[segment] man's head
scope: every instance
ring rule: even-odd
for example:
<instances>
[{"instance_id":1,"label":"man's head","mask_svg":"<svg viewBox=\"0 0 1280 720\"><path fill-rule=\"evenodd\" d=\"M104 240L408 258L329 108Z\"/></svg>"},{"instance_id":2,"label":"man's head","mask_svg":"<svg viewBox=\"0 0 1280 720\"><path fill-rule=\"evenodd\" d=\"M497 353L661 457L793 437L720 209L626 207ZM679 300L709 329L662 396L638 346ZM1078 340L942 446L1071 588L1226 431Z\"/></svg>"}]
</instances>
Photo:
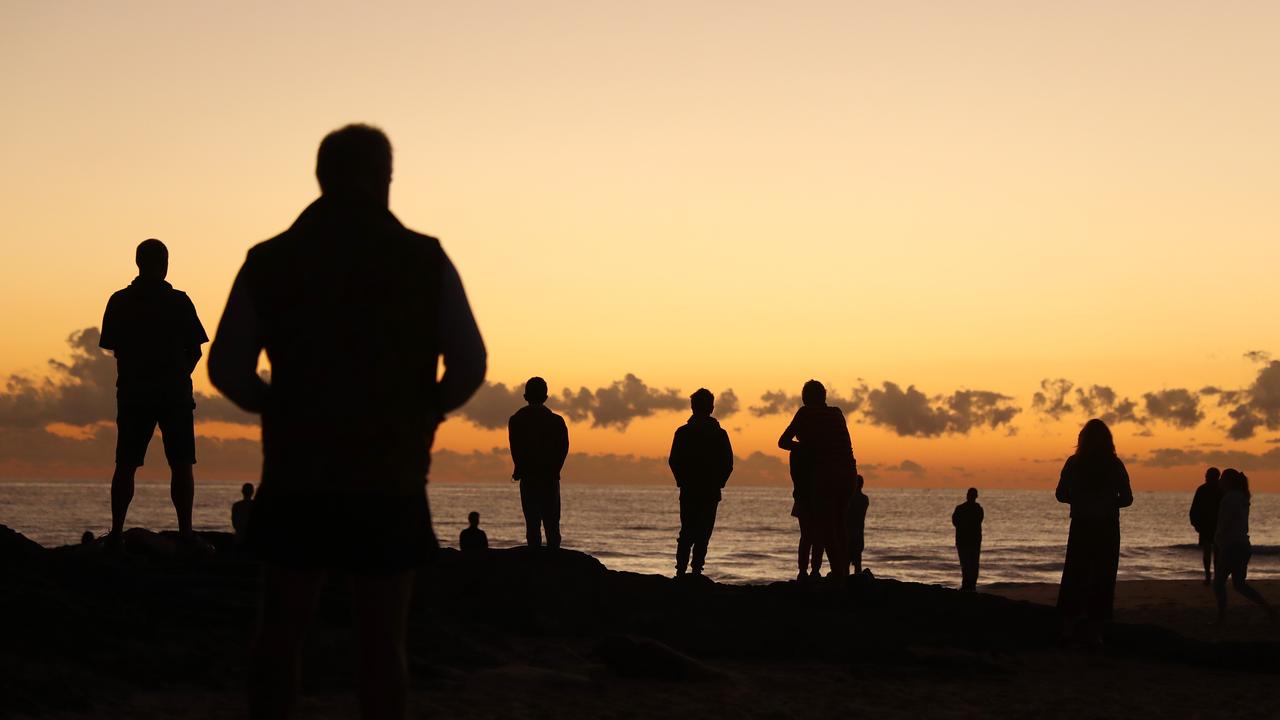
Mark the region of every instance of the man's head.
<instances>
[{"instance_id":1,"label":"man's head","mask_svg":"<svg viewBox=\"0 0 1280 720\"><path fill-rule=\"evenodd\" d=\"M1205 484L1217 484L1221 476L1221 471L1215 467L1209 467L1205 473Z\"/></svg>"},{"instance_id":2,"label":"man's head","mask_svg":"<svg viewBox=\"0 0 1280 720\"><path fill-rule=\"evenodd\" d=\"M541 405L545 403L548 397L548 387L546 382L542 377L535 376L526 381L523 398L532 405Z\"/></svg>"},{"instance_id":3,"label":"man's head","mask_svg":"<svg viewBox=\"0 0 1280 720\"><path fill-rule=\"evenodd\" d=\"M811 379L803 385L801 395L802 401L805 406L823 406L826 402L826 390L823 384L816 380Z\"/></svg>"},{"instance_id":4,"label":"man's head","mask_svg":"<svg viewBox=\"0 0 1280 720\"><path fill-rule=\"evenodd\" d=\"M858 474L855 478L855 487L857 491L861 492L864 487L864 479L862 475Z\"/></svg>"},{"instance_id":5,"label":"man's head","mask_svg":"<svg viewBox=\"0 0 1280 720\"><path fill-rule=\"evenodd\" d=\"M977 488L970 487L967 491L966 495L966 499L971 502L976 501L979 494Z\"/></svg>"},{"instance_id":6,"label":"man's head","mask_svg":"<svg viewBox=\"0 0 1280 720\"><path fill-rule=\"evenodd\" d=\"M480 518L480 514L475 511L469 512L468 519L469 525L474 528L478 526Z\"/></svg>"},{"instance_id":7,"label":"man's head","mask_svg":"<svg viewBox=\"0 0 1280 720\"><path fill-rule=\"evenodd\" d=\"M329 133L322 141L317 154L316 175L323 195L345 199L361 199L374 201L383 207L389 203L389 187L392 175L392 148L386 135L378 128L364 124L351 124Z\"/></svg>"},{"instance_id":8,"label":"man's head","mask_svg":"<svg viewBox=\"0 0 1280 720\"><path fill-rule=\"evenodd\" d=\"M243 498L247 500L252 498L254 493L254 487L252 483L244 483L242 486L242 494Z\"/></svg>"},{"instance_id":9,"label":"man's head","mask_svg":"<svg viewBox=\"0 0 1280 720\"><path fill-rule=\"evenodd\" d=\"M135 260L140 276L147 279L156 280L162 280L167 276L168 262L168 253L167 248L160 240L152 238L143 241L136 247Z\"/></svg>"},{"instance_id":10,"label":"man's head","mask_svg":"<svg viewBox=\"0 0 1280 720\"><path fill-rule=\"evenodd\" d=\"M712 412L714 408L714 396L707 388L700 388L690 396L690 403L693 414L700 416L709 416Z\"/></svg>"}]
</instances>

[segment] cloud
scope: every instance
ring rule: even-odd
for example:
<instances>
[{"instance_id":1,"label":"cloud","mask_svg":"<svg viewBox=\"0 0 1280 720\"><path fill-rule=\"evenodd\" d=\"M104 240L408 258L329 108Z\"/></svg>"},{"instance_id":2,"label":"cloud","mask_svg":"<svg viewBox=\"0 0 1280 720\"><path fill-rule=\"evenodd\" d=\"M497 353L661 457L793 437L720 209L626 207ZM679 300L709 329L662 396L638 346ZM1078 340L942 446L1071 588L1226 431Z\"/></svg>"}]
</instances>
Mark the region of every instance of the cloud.
<instances>
[{"instance_id":1,"label":"cloud","mask_svg":"<svg viewBox=\"0 0 1280 720\"><path fill-rule=\"evenodd\" d=\"M1258 428L1263 427L1269 430L1280 430L1280 361L1270 360L1259 371L1255 379L1248 388L1240 392L1237 398L1241 401L1228 413L1233 422L1228 429L1228 436L1237 440L1248 439L1255 435Z\"/></svg>"},{"instance_id":2,"label":"cloud","mask_svg":"<svg viewBox=\"0 0 1280 720\"><path fill-rule=\"evenodd\" d=\"M1235 467L1247 473L1251 471L1280 469L1280 446L1261 453L1254 453L1237 450L1209 450L1174 448L1157 448L1138 461L1142 465L1159 468L1169 468L1189 466L1202 466Z\"/></svg>"},{"instance_id":3,"label":"cloud","mask_svg":"<svg viewBox=\"0 0 1280 720\"><path fill-rule=\"evenodd\" d=\"M614 427L619 430L625 429L631 421L637 418L650 416L660 411L685 410L688 406L688 399L678 390L669 388L661 390L650 387L634 374L628 373L623 379L592 391L582 386L575 394L566 388L562 393L556 407L562 408L570 419L580 421L590 417L593 427Z\"/></svg>"},{"instance_id":4,"label":"cloud","mask_svg":"<svg viewBox=\"0 0 1280 720\"><path fill-rule=\"evenodd\" d=\"M1100 418L1109 425L1125 422L1143 424L1145 420L1137 416L1136 411L1138 406L1136 402L1128 398L1119 399L1117 393L1109 386L1093 385L1088 388L1075 388L1076 402L1087 416Z\"/></svg>"},{"instance_id":5,"label":"cloud","mask_svg":"<svg viewBox=\"0 0 1280 720\"><path fill-rule=\"evenodd\" d=\"M1252 362L1263 364L1270 362L1272 357L1269 352L1258 350L1252 350L1244 353L1243 357Z\"/></svg>"},{"instance_id":6,"label":"cloud","mask_svg":"<svg viewBox=\"0 0 1280 720\"><path fill-rule=\"evenodd\" d=\"M881 388L868 391L862 415L870 423L891 429L900 436L932 437L944 434L966 434L974 429L984 427L993 429L1010 423L1021 410L1010 404L1012 398L995 392L978 390L959 390L948 396L929 397L910 385L905 391L895 383L886 381Z\"/></svg>"},{"instance_id":7,"label":"cloud","mask_svg":"<svg viewBox=\"0 0 1280 720\"><path fill-rule=\"evenodd\" d=\"M456 411L457 415L482 428L489 429L505 428L511 415L522 406L526 404L523 398L523 385L513 385L509 387L503 383L492 383L485 381L465 405Z\"/></svg>"},{"instance_id":8,"label":"cloud","mask_svg":"<svg viewBox=\"0 0 1280 720\"><path fill-rule=\"evenodd\" d=\"M1205 416L1199 405L1199 396L1186 389L1177 388L1145 393L1143 396L1147 415L1151 419L1168 423L1180 428L1187 429L1196 427Z\"/></svg>"},{"instance_id":9,"label":"cloud","mask_svg":"<svg viewBox=\"0 0 1280 720\"><path fill-rule=\"evenodd\" d=\"M727 389L721 393L715 403L715 415L721 419L730 417L740 411L740 405L739 400L735 392L731 389Z\"/></svg>"},{"instance_id":10,"label":"cloud","mask_svg":"<svg viewBox=\"0 0 1280 720\"><path fill-rule=\"evenodd\" d=\"M917 477L921 477L927 474L926 469L921 465L909 459L904 459L897 466L893 466L884 469L889 471L905 473Z\"/></svg>"},{"instance_id":11,"label":"cloud","mask_svg":"<svg viewBox=\"0 0 1280 720\"><path fill-rule=\"evenodd\" d=\"M1043 379L1040 384L1041 390L1034 393L1031 406L1034 411L1047 415L1055 420L1075 410L1067 400L1074 383L1062 377L1055 380Z\"/></svg>"},{"instance_id":12,"label":"cloud","mask_svg":"<svg viewBox=\"0 0 1280 720\"><path fill-rule=\"evenodd\" d=\"M762 404L749 407L749 412L756 417L764 417L774 415L792 414L803 404L800 394L791 395L782 390L764 392L760 398ZM838 407L847 414L852 414L860 408L865 400L867 388L864 384L853 389L849 397L844 397L836 390L828 389L827 400L828 405Z\"/></svg>"},{"instance_id":13,"label":"cloud","mask_svg":"<svg viewBox=\"0 0 1280 720\"><path fill-rule=\"evenodd\" d=\"M38 478L54 478L109 477L114 455L116 431L111 425L103 423L90 427L88 437L70 437L38 428L0 428L0 477L27 479ZM261 468L261 444L255 439L222 439L196 435L197 477L199 481L216 480L252 480L259 476ZM149 447L144 475L167 476L168 471L160 438L154 438Z\"/></svg>"},{"instance_id":14,"label":"cloud","mask_svg":"<svg viewBox=\"0 0 1280 720\"><path fill-rule=\"evenodd\" d=\"M11 375L6 381L4 391L0 393L0 428L42 428L52 423L64 423L80 426L114 419L116 414L115 396L116 364L113 355L97 346L101 334L96 326L72 332L67 339L70 350L70 360L49 359L50 377L38 379L18 374ZM217 421L246 424L257 424L257 417L244 412L220 395L195 392L197 421Z\"/></svg>"}]
</instances>

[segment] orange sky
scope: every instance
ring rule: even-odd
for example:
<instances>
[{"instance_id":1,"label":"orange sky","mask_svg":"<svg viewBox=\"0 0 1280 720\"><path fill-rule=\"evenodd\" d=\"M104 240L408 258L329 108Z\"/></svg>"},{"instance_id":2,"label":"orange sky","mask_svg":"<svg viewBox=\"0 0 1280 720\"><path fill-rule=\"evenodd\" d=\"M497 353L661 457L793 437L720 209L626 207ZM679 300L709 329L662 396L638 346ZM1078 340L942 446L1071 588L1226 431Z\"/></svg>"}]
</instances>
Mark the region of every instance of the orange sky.
<instances>
[{"instance_id":1,"label":"orange sky","mask_svg":"<svg viewBox=\"0 0 1280 720\"><path fill-rule=\"evenodd\" d=\"M510 384L540 372L557 388L602 388L632 372L655 388L734 390L744 410L726 420L740 454L771 449L786 416L751 416L761 394L818 377L843 394L889 381L935 396L966 389L998 392L1022 412L997 428L908 438L860 411L853 414L855 447L884 483L1042 485L1051 482L1084 416L1078 408L1054 418L1032 408L1032 396L1046 377L1107 386L1136 401L1142 422L1116 425L1118 440L1140 488L1193 484L1206 453L1227 453L1262 486L1280 490L1280 460L1265 422L1244 440L1227 437L1228 411L1242 404L1264 419L1276 401L1247 351L1280 351L1276 328L1280 97L1280 7L1273 3L1110 2L1052 3L467 3L462 5L295 3L8 3L0 11L1 137L6 171L0 175L0 372L43 378L48 358L67 358L67 334L99 323L106 296L132 278L132 247L153 235L170 245L173 284L189 292L211 332L246 248L284 228L316 193L311 164L319 137L347 121L371 121L389 132L397 153L391 207L410 227L439 236L462 273L491 353L491 379ZM665 411L618 429L573 425L575 447L588 452L661 456L680 413ZM1207 386L1250 391L1229 404L1196 394L1204 419L1184 430L1147 412L1143 394ZM503 436L458 419L445 426L440 445L462 452L502 445ZM1191 452L1184 467L1149 463L1155 450ZM923 466L924 474L886 470L906 459Z\"/></svg>"}]
</instances>

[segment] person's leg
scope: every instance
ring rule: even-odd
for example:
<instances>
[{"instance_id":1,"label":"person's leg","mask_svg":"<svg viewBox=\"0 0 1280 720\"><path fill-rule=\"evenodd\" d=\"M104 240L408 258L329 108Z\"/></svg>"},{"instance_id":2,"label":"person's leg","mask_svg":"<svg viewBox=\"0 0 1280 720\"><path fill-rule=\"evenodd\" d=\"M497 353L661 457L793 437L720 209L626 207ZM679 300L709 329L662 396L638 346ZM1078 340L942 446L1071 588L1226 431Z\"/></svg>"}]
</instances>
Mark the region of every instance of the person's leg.
<instances>
[{"instance_id":1,"label":"person's leg","mask_svg":"<svg viewBox=\"0 0 1280 720\"><path fill-rule=\"evenodd\" d=\"M679 506L680 528L677 540L676 561L676 575L683 575L687 570L691 548L693 543L694 521L691 500L682 489L679 498Z\"/></svg>"},{"instance_id":2,"label":"person's leg","mask_svg":"<svg viewBox=\"0 0 1280 720\"><path fill-rule=\"evenodd\" d=\"M561 544L560 521L560 492L559 479L551 478L547 480L542 493L543 505L541 513L546 535L548 547L554 549L559 548Z\"/></svg>"},{"instance_id":3,"label":"person's leg","mask_svg":"<svg viewBox=\"0 0 1280 720\"><path fill-rule=\"evenodd\" d=\"M1226 586L1230 572L1223 548L1217 547L1215 552L1213 586L1215 596L1217 603L1217 617L1219 625L1226 620L1227 599Z\"/></svg>"},{"instance_id":4,"label":"person's leg","mask_svg":"<svg viewBox=\"0 0 1280 720\"><path fill-rule=\"evenodd\" d=\"M526 526L526 538L527 546L531 548L539 548L541 544L541 518L539 512L540 505L537 495L536 481L527 478L520 481L520 499Z\"/></svg>"},{"instance_id":5,"label":"person's leg","mask_svg":"<svg viewBox=\"0 0 1280 720\"><path fill-rule=\"evenodd\" d=\"M135 478L137 467L117 464L112 478L110 491L112 519L110 535L117 539L123 531L124 524L135 489Z\"/></svg>"},{"instance_id":6,"label":"person's leg","mask_svg":"<svg viewBox=\"0 0 1280 720\"><path fill-rule=\"evenodd\" d=\"M292 710L297 690L300 652L305 632L310 623L325 576L323 571L290 569L267 563L262 572L262 595L258 627L251 654L249 683L251 718L255 720L274 720L287 718Z\"/></svg>"},{"instance_id":7,"label":"person's leg","mask_svg":"<svg viewBox=\"0 0 1280 720\"><path fill-rule=\"evenodd\" d=\"M1248 564L1251 557L1251 546L1242 550L1240 559L1235 563L1233 581L1234 587L1238 593L1257 604L1275 621L1278 613L1269 602L1254 588L1247 583L1247 574Z\"/></svg>"},{"instance_id":8,"label":"person's leg","mask_svg":"<svg viewBox=\"0 0 1280 720\"><path fill-rule=\"evenodd\" d=\"M165 454L171 469L171 499L175 509L180 533L189 536L192 531L192 509L194 497L194 487L193 466L196 462L193 407L193 403L184 401L163 409L158 418Z\"/></svg>"},{"instance_id":9,"label":"person's leg","mask_svg":"<svg viewBox=\"0 0 1280 720\"><path fill-rule=\"evenodd\" d=\"M351 581L354 607L360 647L359 694L363 719L368 720L403 720L406 715L409 677L406 644L406 634L414 573L410 571L390 576L353 576Z\"/></svg>"},{"instance_id":10,"label":"person's leg","mask_svg":"<svg viewBox=\"0 0 1280 720\"><path fill-rule=\"evenodd\" d=\"M1211 566L1213 555L1213 545L1210 543L1202 543L1202 548L1204 575L1204 584L1210 584L1212 580Z\"/></svg>"},{"instance_id":11,"label":"person's leg","mask_svg":"<svg viewBox=\"0 0 1280 720\"><path fill-rule=\"evenodd\" d=\"M718 502L711 498L703 498L699 500L697 511L697 524L693 547L692 569L695 574L701 574L704 567L710 538L714 528Z\"/></svg>"},{"instance_id":12,"label":"person's leg","mask_svg":"<svg viewBox=\"0 0 1280 720\"><path fill-rule=\"evenodd\" d=\"M962 591L968 590L969 576L969 572L967 552L965 548L957 544L956 549L959 564L961 569L962 581L960 587Z\"/></svg>"},{"instance_id":13,"label":"person's leg","mask_svg":"<svg viewBox=\"0 0 1280 720\"><path fill-rule=\"evenodd\" d=\"M981 546L977 545L973 548L972 563L972 576L971 589L976 591L976 586L980 573L980 566Z\"/></svg>"}]
</instances>

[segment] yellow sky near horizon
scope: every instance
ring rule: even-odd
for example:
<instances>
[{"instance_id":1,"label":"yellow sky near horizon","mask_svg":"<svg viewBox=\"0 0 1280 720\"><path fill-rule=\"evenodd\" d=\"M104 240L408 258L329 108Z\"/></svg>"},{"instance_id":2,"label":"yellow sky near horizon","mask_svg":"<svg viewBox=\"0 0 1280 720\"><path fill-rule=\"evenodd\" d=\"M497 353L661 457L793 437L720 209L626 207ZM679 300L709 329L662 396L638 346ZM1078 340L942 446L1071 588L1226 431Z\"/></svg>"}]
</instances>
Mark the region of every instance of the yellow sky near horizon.
<instances>
[{"instance_id":1,"label":"yellow sky near horizon","mask_svg":"<svg viewBox=\"0 0 1280 720\"><path fill-rule=\"evenodd\" d=\"M837 391L890 381L936 396L973 388L1008 394L1021 409L1013 438L1002 429L910 439L865 422L852 427L861 459L887 466L911 460L929 469L917 482L966 482L954 467L996 483L1040 483L1053 476L1083 416L1049 420L1029 407L1042 379L1062 377L1134 398L1167 388L1247 388L1260 371L1243 353L1280 350L1273 312L1279 303L1280 84L1280 7L1273 3L1112 2L694 3L114 3L67 2L0 5L0 147L7 161L0 177L0 337L0 373L42 374L71 331L99 324L106 297L133 277L132 248L145 237L163 238L172 252L170 280L191 295L210 333L247 247L284 229L316 192L311 166L320 136L347 121L369 121L386 129L397 151L391 207L409 227L439 236L461 271L490 350L491 379L509 384L543 373L555 388L600 387L633 373L657 388L734 388L745 410L763 393L819 377ZM1161 448L1211 448L1263 455L1274 432L1231 441L1220 427L1226 410L1201 397L1208 418L1192 431L1158 423L1116 426L1122 451L1136 456ZM576 445L588 451L661 455L678 413L634 421L625 433L575 424ZM741 453L771 449L786 416L755 419L745 412L727 420ZM501 434L451 420L440 442L463 451L501 444ZM1149 487L1179 483L1188 470L1147 467L1134 476ZM1250 475L1280 490L1280 470L1268 467Z\"/></svg>"}]
</instances>

